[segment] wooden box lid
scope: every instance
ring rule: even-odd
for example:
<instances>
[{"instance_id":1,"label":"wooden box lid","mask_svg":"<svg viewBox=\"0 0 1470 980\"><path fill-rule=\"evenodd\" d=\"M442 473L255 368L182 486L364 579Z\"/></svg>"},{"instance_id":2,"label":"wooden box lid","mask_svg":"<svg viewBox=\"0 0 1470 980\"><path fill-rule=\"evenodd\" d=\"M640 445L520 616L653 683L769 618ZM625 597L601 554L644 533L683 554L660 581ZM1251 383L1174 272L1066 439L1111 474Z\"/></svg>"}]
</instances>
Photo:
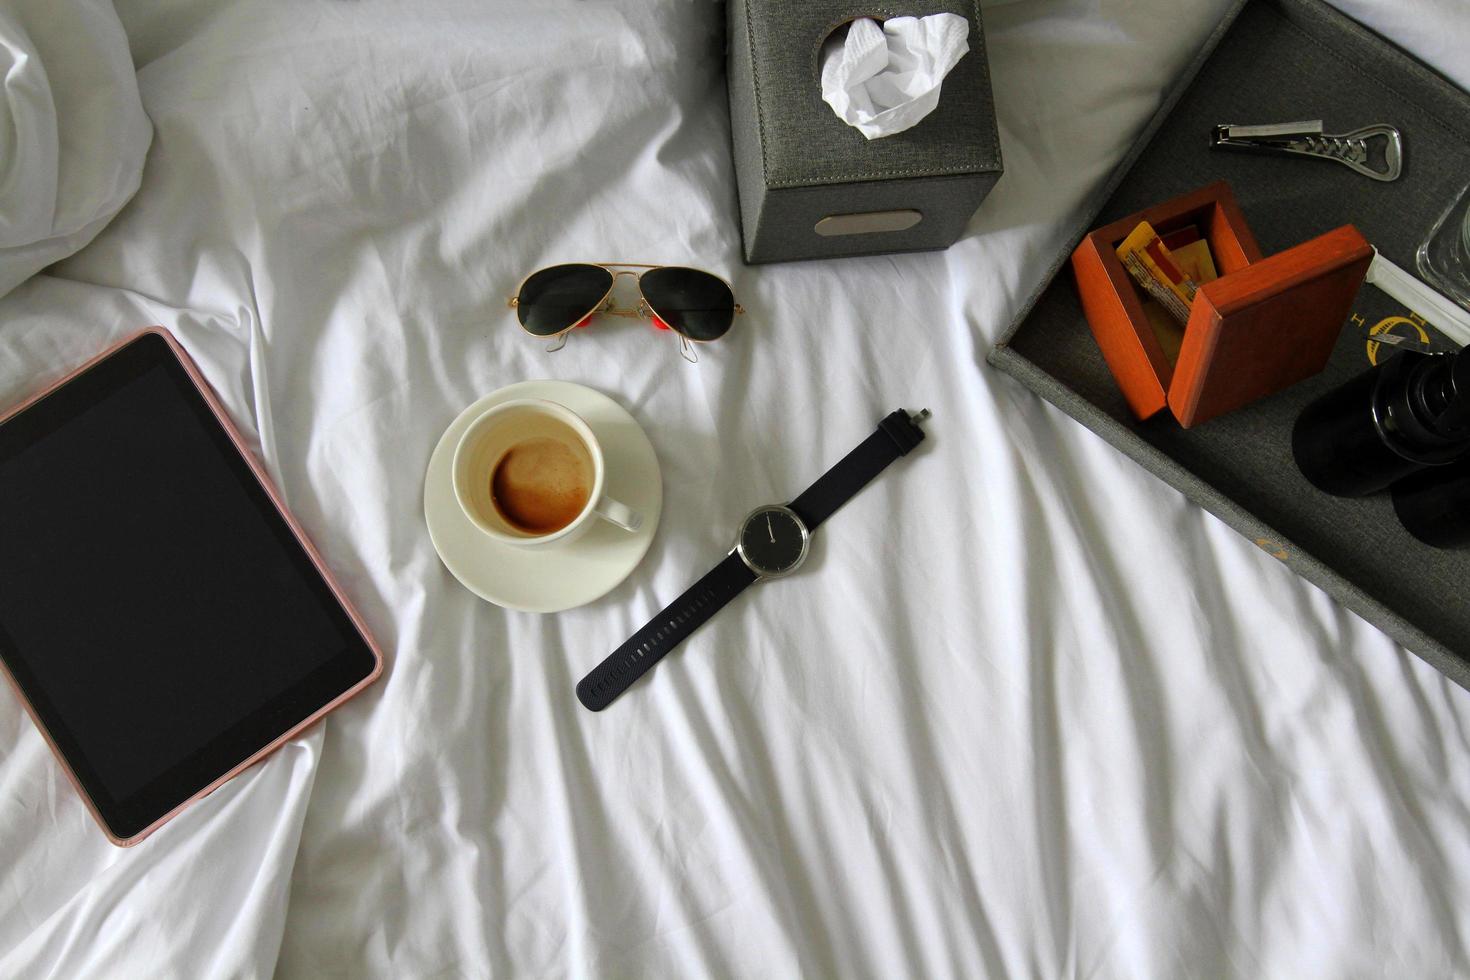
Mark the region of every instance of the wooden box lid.
<instances>
[{"instance_id":1,"label":"wooden box lid","mask_svg":"<svg viewBox=\"0 0 1470 980\"><path fill-rule=\"evenodd\" d=\"M1312 376L1324 368L1372 257L1372 248L1355 228L1347 225L1269 258L1264 258L1226 182L1219 181L1195 192L1116 221L1089 234L1073 253L1072 261L1086 318L1134 414L1144 419L1168 407L1183 426L1190 427ZM1142 221L1148 221L1162 236L1193 224L1209 242L1220 278L1201 287L1195 298L1177 361L1171 364L1148 322L1140 293L1116 256L1115 248Z\"/></svg>"}]
</instances>

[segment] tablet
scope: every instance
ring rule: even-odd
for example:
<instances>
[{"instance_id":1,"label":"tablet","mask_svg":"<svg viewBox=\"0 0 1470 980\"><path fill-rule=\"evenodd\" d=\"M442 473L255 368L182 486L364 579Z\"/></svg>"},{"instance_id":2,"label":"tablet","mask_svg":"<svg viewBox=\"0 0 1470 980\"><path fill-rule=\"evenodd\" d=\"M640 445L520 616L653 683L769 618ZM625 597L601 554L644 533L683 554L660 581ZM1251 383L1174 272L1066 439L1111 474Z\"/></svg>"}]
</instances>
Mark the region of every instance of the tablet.
<instances>
[{"instance_id":1,"label":"tablet","mask_svg":"<svg viewBox=\"0 0 1470 980\"><path fill-rule=\"evenodd\" d=\"M107 352L0 420L0 661L26 707L111 841L121 846L136 843L178 812L272 751L372 682L381 671L381 658L367 632L186 353L165 331L156 327Z\"/></svg>"}]
</instances>

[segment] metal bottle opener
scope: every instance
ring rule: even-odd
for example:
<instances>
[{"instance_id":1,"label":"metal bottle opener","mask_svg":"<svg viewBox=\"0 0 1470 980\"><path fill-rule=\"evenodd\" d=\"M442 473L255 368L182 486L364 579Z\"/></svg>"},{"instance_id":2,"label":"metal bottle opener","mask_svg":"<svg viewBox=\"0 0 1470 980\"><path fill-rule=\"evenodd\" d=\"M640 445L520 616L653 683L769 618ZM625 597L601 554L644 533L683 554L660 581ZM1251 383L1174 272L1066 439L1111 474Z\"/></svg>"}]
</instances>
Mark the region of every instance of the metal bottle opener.
<instances>
[{"instance_id":1,"label":"metal bottle opener","mask_svg":"<svg viewBox=\"0 0 1470 980\"><path fill-rule=\"evenodd\" d=\"M1391 125L1381 124L1369 126L1338 135L1324 134L1321 119L1296 122L1260 125L1221 124L1213 128L1210 139L1210 148L1262 153L1298 155L1339 162L1359 173L1379 181L1395 181L1402 173L1403 147L1401 133ZM1381 141L1381 155L1374 147Z\"/></svg>"}]
</instances>

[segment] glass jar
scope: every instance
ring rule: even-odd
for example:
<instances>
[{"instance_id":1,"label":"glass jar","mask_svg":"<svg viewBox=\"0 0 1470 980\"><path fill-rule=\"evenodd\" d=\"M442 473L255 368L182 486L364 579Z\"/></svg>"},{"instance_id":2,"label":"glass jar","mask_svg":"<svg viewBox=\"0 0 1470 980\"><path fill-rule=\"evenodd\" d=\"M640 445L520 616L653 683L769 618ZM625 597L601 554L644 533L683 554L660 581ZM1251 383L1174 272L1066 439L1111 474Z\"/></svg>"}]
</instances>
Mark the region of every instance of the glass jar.
<instances>
[{"instance_id":1,"label":"glass jar","mask_svg":"<svg viewBox=\"0 0 1470 980\"><path fill-rule=\"evenodd\" d=\"M1424 279L1464 307L1470 310L1470 185L1466 185L1435 224L1429 235L1417 251L1417 265Z\"/></svg>"}]
</instances>

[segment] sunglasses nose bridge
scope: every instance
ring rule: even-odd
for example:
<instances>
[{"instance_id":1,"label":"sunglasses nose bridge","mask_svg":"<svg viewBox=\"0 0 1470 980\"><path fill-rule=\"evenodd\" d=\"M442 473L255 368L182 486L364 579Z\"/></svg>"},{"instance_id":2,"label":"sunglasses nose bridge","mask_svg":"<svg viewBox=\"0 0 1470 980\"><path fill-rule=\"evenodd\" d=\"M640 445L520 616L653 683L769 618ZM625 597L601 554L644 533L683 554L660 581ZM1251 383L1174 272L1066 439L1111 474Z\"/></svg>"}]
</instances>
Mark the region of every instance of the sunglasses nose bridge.
<instances>
[{"instance_id":1,"label":"sunglasses nose bridge","mask_svg":"<svg viewBox=\"0 0 1470 980\"><path fill-rule=\"evenodd\" d=\"M641 283L642 273L638 271L628 270L610 270L613 277L609 290L609 306L614 302L612 298L616 289L620 277L627 276L633 280L633 286L637 294L637 306L630 313L640 316L652 315L646 297L643 292Z\"/></svg>"}]
</instances>

